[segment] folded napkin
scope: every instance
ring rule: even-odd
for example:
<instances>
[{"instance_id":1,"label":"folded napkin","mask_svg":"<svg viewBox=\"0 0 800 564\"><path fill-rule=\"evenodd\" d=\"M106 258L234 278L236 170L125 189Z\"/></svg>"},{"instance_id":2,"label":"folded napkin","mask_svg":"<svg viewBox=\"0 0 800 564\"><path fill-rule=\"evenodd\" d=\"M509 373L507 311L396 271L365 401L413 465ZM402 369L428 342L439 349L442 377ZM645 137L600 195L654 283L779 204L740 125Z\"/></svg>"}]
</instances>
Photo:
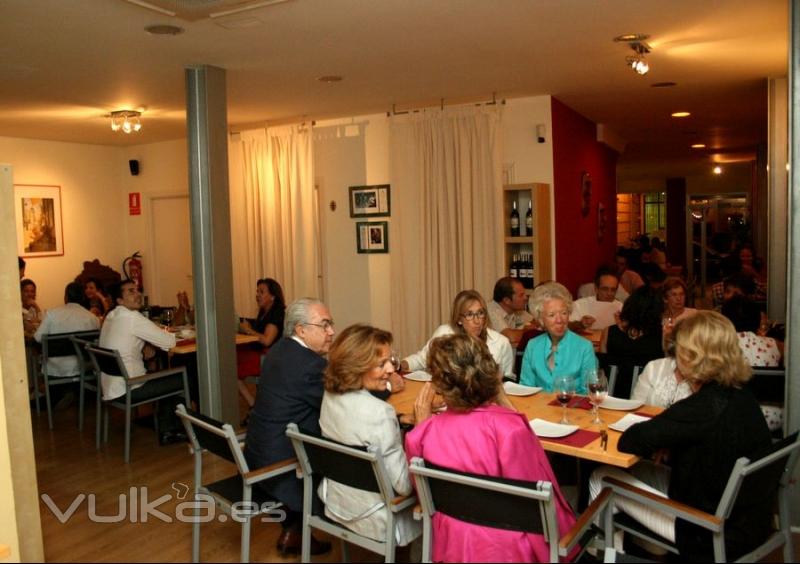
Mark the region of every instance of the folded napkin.
<instances>
[{"instance_id":1,"label":"folded napkin","mask_svg":"<svg viewBox=\"0 0 800 564\"><path fill-rule=\"evenodd\" d=\"M573 396L567 406L569 408L575 408L588 410L592 410L592 404L588 397L582 396ZM557 406L561 406L561 405L556 398L550 402L546 405Z\"/></svg>"},{"instance_id":2,"label":"folded napkin","mask_svg":"<svg viewBox=\"0 0 800 564\"><path fill-rule=\"evenodd\" d=\"M637 411L633 414L644 417L652 418L655 416L653 415L654 414Z\"/></svg>"},{"instance_id":3,"label":"folded napkin","mask_svg":"<svg viewBox=\"0 0 800 564\"><path fill-rule=\"evenodd\" d=\"M586 430L579 430L565 437L557 438L551 438L539 437L539 441L545 441L567 445L581 448L591 443L600 437L600 433L598 432Z\"/></svg>"}]
</instances>

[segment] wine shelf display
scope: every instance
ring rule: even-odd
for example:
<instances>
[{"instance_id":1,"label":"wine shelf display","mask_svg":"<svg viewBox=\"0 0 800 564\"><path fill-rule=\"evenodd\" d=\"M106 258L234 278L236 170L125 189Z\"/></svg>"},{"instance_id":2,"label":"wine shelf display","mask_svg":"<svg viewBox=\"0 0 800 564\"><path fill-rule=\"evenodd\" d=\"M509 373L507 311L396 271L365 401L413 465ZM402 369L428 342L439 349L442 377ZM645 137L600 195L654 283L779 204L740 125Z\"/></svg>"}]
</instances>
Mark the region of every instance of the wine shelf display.
<instances>
[{"instance_id":1,"label":"wine shelf display","mask_svg":"<svg viewBox=\"0 0 800 564\"><path fill-rule=\"evenodd\" d=\"M507 274L516 274L528 289L540 281L552 279L550 196L550 185L545 183L527 183L503 185L504 241L504 262Z\"/></svg>"}]
</instances>

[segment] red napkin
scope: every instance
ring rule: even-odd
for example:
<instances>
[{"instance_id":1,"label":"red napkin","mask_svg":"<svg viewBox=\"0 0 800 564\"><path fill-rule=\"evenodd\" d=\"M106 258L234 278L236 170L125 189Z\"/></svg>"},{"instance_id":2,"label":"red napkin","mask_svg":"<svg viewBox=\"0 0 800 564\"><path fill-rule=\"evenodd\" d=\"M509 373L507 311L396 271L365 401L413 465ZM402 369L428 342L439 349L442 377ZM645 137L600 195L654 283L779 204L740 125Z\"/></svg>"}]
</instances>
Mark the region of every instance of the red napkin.
<instances>
[{"instance_id":1,"label":"red napkin","mask_svg":"<svg viewBox=\"0 0 800 564\"><path fill-rule=\"evenodd\" d=\"M581 448L591 443L595 440L600 437L599 431L597 432L586 430L579 430L565 437L557 438L551 438L539 437L540 441L545 441L563 444L576 447Z\"/></svg>"},{"instance_id":2,"label":"red napkin","mask_svg":"<svg viewBox=\"0 0 800 564\"><path fill-rule=\"evenodd\" d=\"M185 339L176 341L176 346L183 346L195 343L196 342L196 338L192 338L188 339Z\"/></svg>"},{"instance_id":3,"label":"red napkin","mask_svg":"<svg viewBox=\"0 0 800 564\"><path fill-rule=\"evenodd\" d=\"M588 398L584 396L573 396L567 406L569 408L575 408L588 410L592 410L592 404ZM561 406L561 405L556 398L550 402L546 405L557 406Z\"/></svg>"}]
</instances>

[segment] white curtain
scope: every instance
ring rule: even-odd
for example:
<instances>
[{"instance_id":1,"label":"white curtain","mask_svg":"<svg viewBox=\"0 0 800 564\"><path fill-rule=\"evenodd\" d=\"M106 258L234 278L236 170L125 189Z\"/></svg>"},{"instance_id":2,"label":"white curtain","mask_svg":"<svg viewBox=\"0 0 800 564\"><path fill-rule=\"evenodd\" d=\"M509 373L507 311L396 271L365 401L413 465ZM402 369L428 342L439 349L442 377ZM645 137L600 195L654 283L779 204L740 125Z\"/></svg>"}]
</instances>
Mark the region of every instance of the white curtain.
<instances>
[{"instance_id":1,"label":"white curtain","mask_svg":"<svg viewBox=\"0 0 800 564\"><path fill-rule=\"evenodd\" d=\"M255 312L255 282L260 278L268 277L276 279L282 286L287 302L304 296L319 296L319 247L318 212L314 182L311 130L303 126L294 125L243 132L231 138L230 155L232 250L234 293L237 311L248 316Z\"/></svg>"},{"instance_id":2,"label":"white curtain","mask_svg":"<svg viewBox=\"0 0 800 564\"><path fill-rule=\"evenodd\" d=\"M495 280L505 271L502 262L502 220L500 216L502 191L502 168L500 156L500 110L495 107L469 107L428 111L393 117L391 125L391 166L393 213L400 220L392 222L396 244L392 253L391 299L393 331L398 347L406 354L419 349L437 325L449 321L450 309L454 296L463 289L476 289L489 301Z\"/></svg>"}]
</instances>

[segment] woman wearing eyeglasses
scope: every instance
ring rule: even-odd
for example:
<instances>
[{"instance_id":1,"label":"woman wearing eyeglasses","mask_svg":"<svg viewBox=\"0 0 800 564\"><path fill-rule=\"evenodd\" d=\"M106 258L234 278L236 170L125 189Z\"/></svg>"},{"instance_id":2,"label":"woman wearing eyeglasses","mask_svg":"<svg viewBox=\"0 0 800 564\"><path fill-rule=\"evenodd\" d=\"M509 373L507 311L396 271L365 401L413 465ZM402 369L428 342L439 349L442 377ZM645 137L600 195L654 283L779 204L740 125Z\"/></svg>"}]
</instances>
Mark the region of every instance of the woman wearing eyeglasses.
<instances>
[{"instance_id":1,"label":"woman wearing eyeglasses","mask_svg":"<svg viewBox=\"0 0 800 564\"><path fill-rule=\"evenodd\" d=\"M342 331L330 349L324 382L325 388L319 420L322 435L350 446L374 446L380 449L387 475L395 492L399 495L409 495L412 489L397 416L393 407L372 394L385 391L390 378L395 371L391 349L392 336L389 332L358 323ZM343 524L358 534L377 540L385 538L389 509L385 507L379 494L357 489L329 480L324 480L317 491L325 506L325 513L328 518ZM412 508L395 516L396 541L399 546L406 545L421 534L421 524L413 519Z\"/></svg>"},{"instance_id":2,"label":"woman wearing eyeglasses","mask_svg":"<svg viewBox=\"0 0 800 564\"><path fill-rule=\"evenodd\" d=\"M534 291L531 299L534 317L546 332L529 341L523 357L520 381L523 385L541 387L548 392L553 391L554 382L557 376L573 376L576 392L580 394L587 394L586 377L589 371L596 368L597 362L591 342L569 330L568 324L572 306L572 299L568 290L561 284L554 282L540 284Z\"/></svg>"},{"instance_id":3,"label":"woman wearing eyeglasses","mask_svg":"<svg viewBox=\"0 0 800 564\"><path fill-rule=\"evenodd\" d=\"M437 327L428 343L420 351L405 358L401 364L402 369L408 371L425 370L429 347L432 340L438 337L454 334L466 334L485 342L494 359L500 368L502 375L514 379L513 366L513 350L507 337L488 327L487 306L485 301L481 294L474 290L463 290L455 297L452 308L450 322Z\"/></svg>"}]
</instances>

